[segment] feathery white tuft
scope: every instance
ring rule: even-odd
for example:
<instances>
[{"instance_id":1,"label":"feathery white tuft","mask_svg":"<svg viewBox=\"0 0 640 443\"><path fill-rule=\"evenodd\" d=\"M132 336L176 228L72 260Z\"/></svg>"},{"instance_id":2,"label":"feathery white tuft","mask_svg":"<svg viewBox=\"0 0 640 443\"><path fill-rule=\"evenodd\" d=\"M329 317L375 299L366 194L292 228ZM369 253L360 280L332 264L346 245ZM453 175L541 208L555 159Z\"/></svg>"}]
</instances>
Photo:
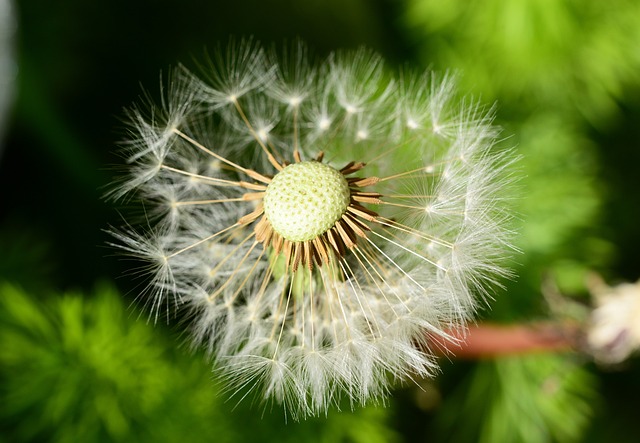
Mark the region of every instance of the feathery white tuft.
<instances>
[{"instance_id":1,"label":"feathery white tuft","mask_svg":"<svg viewBox=\"0 0 640 443\"><path fill-rule=\"evenodd\" d=\"M454 76L404 72L394 80L388 75L379 56L364 50L334 54L318 66L312 65L302 44L286 52L282 64L253 41L234 43L214 56L204 81L180 68L171 78L160 107L145 115L136 108L131 113L130 176L113 194L122 196L136 190L157 225L143 235L128 231L115 236L126 252L149 262L152 280L146 292L154 316L166 306L188 309L195 343L204 346L214 358L217 371L228 381L228 389L240 398L254 390L266 399L284 404L295 418L322 413L345 397L354 405L385 397L393 381L433 375L437 368L430 337L449 339L448 331L465 326L490 288L507 273L500 264L509 245L508 215L501 196L509 181L503 169L510 164L510 153L493 152L497 131L491 124L491 114L470 100L455 99ZM332 229L308 241L283 240L262 209L262 200L272 178L290 163L322 161L349 181L350 205ZM280 187L278 197L286 201L289 188Z\"/></svg>"}]
</instances>

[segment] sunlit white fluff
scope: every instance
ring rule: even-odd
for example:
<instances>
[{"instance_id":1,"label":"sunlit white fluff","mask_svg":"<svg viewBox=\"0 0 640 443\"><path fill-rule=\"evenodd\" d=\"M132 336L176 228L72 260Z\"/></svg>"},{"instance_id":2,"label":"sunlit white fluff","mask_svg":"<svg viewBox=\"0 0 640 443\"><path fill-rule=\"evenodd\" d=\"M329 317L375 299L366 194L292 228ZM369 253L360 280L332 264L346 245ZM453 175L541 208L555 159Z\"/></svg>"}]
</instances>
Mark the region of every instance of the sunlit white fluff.
<instances>
[{"instance_id":1,"label":"sunlit white fluff","mask_svg":"<svg viewBox=\"0 0 640 443\"><path fill-rule=\"evenodd\" d=\"M433 375L437 369L431 337L448 338L449 330L465 326L489 287L506 273L500 265L509 236L502 199L508 154L493 152L497 132L488 113L472 101L456 99L452 75L403 73L395 79L385 70L380 57L366 50L333 54L318 64L310 63L302 46L286 51L283 63L252 41L233 44L213 57L201 79L179 67L171 77L159 108L144 113L136 108L130 113L132 132L130 150L131 175L113 192L119 197L134 191L143 201L153 228L140 235L129 229L115 235L126 252L151 263L152 280L146 294L154 314L175 306L188 312L196 344L203 345L215 359L215 369L228 383L228 390L239 398L254 390L266 399L282 403L296 418L317 414L345 399L353 405L384 397L393 381ZM339 170L351 161L367 163L346 177L378 177L356 191L380 193L380 202L361 203L376 215L360 221L368 228L341 254L322 241L331 258L289 269L270 243L257 242L256 222L243 223L244 217L261 207L259 191L279 171L273 166L313 159L322 151L324 163Z\"/></svg>"}]
</instances>

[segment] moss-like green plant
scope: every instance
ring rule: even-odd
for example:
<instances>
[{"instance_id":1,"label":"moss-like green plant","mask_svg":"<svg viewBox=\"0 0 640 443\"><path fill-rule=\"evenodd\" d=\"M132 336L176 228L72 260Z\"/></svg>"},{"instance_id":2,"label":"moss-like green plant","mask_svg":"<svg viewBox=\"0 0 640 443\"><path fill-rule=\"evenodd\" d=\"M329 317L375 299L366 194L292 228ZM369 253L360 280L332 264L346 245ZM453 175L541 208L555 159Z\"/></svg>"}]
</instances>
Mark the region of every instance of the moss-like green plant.
<instances>
[{"instance_id":1,"label":"moss-like green plant","mask_svg":"<svg viewBox=\"0 0 640 443\"><path fill-rule=\"evenodd\" d=\"M381 408L369 408L350 413L334 412L326 418L286 424L280 407L274 411L237 406L233 401L226 403L216 390L215 376L204 359L185 353L155 327L138 318L136 312L124 307L119 294L109 286L99 287L91 297L70 293L51 298L28 293L12 285L0 283L0 397L0 425L8 441L35 442L151 442L320 441L381 442L394 441L395 435L386 424L388 411Z\"/></svg>"},{"instance_id":2,"label":"moss-like green plant","mask_svg":"<svg viewBox=\"0 0 640 443\"><path fill-rule=\"evenodd\" d=\"M518 443L575 442L581 440L592 416L597 397L594 377L577 362L560 355L513 356L480 363L449 397L440 412L437 421L439 429L447 442Z\"/></svg>"}]
</instances>

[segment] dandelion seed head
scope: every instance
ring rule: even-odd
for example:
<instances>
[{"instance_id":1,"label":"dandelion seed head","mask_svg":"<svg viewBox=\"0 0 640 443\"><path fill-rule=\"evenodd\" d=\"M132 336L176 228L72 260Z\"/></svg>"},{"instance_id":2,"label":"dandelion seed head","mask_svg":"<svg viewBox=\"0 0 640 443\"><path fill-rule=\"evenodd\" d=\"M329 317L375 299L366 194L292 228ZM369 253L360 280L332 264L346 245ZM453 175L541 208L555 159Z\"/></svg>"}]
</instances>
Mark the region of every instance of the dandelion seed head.
<instances>
[{"instance_id":1,"label":"dandelion seed head","mask_svg":"<svg viewBox=\"0 0 640 443\"><path fill-rule=\"evenodd\" d=\"M145 262L151 280L143 295L156 318L160 312L186 311L195 345L207 349L232 396L242 397L249 391L266 400L282 404L296 418L320 414L346 397L353 406L386 397L394 381L432 375L438 371L430 337L451 338L450 329L464 327L495 283L506 273L501 264L509 241L509 211L502 207L508 156L493 150L497 132L478 104L455 99L453 76L404 72L400 76L385 75L381 58L367 50L334 53L319 65L310 64L303 45L284 51L281 57L265 52L256 41L233 42L214 56L201 78L180 67L170 80L159 105L149 104L150 112L131 111L131 141L127 146L130 174L113 193L119 197L135 192L149 208L151 229L128 228L113 235L123 251Z\"/></svg>"}]
</instances>

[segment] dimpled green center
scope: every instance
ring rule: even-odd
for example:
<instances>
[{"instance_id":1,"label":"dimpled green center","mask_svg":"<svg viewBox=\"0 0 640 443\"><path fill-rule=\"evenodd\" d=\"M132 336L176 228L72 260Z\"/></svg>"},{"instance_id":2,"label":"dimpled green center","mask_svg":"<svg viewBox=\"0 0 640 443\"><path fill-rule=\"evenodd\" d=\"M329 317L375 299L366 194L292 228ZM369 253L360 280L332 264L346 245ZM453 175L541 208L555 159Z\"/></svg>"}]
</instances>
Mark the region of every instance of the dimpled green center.
<instances>
[{"instance_id":1,"label":"dimpled green center","mask_svg":"<svg viewBox=\"0 0 640 443\"><path fill-rule=\"evenodd\" d=\"M264 200L264 212L272 227L276 232L286 239L293 242L301 242L314 239L329 230L343 215L350 201L350 192L348 184L344 176L337 170L327 165L314 161L307 161L289 165L273 177L267 188Z\"/></svg>"}]
</instances>

